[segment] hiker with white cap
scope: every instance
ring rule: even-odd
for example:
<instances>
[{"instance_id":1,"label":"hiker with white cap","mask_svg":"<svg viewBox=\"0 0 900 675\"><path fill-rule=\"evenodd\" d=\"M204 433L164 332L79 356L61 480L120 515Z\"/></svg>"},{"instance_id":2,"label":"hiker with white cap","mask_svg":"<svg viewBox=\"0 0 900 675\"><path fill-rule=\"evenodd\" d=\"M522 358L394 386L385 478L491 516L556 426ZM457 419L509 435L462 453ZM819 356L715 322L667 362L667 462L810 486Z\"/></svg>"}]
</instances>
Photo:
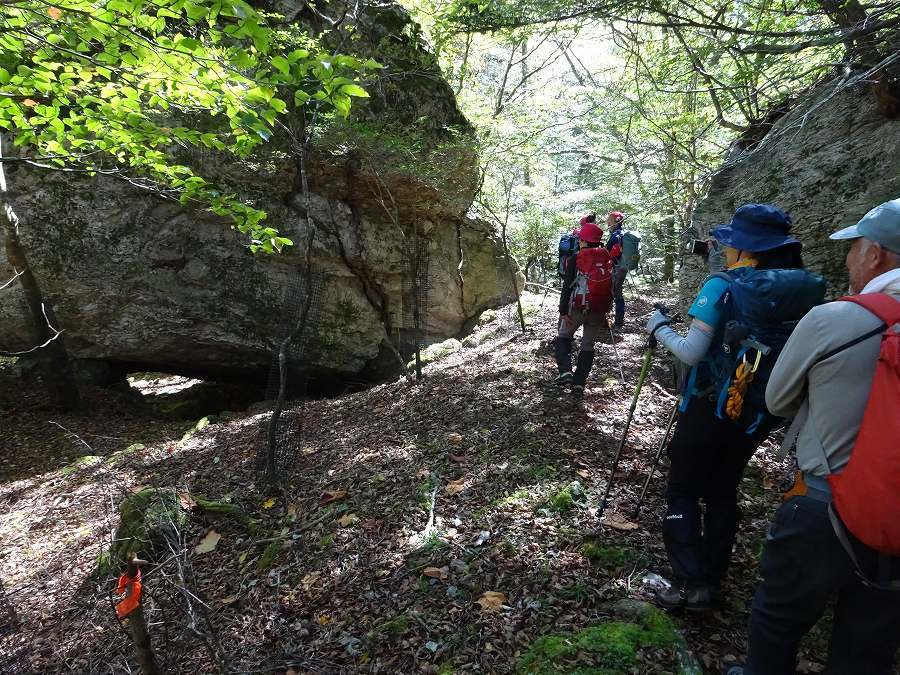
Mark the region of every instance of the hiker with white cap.
<instances>
[{"instance_id":1,"label":"hiker with white cap","mask_svg":"<svg viewBox=\"0 0 900 675\"><path fill-rule=\"evenodd\" d=\"M831 239L852 241L846 260L852 296L814 308L799 322L780 355L766 388L766 403L773 414L796 417L786 438L785 448L796 440L797 477L770 525L761 562L762 580L755 593L749 623L749 652L747 665L728 668L728 675L788 675L794 673L799 641L820 619L830 603L835 602L826 672L835 675L892 673L900 640L900 433L900 198L871 209L858 223L832 234Z\"/></svg>"}]
</instances>

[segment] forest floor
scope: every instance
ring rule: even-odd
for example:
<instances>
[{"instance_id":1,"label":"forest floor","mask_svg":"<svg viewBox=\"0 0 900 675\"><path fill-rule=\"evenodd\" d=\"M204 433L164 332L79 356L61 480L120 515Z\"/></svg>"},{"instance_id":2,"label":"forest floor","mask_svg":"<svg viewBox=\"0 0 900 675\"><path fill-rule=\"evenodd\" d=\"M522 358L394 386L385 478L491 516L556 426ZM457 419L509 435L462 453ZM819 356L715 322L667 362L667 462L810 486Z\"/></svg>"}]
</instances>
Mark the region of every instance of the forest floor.
<instances>
[{"instance_id":1,"label":"forest floor","mask_svg":"<svg viewBox=\"0 0 900 675\"><path fill-rule=\"evenodd\" d=\"M555 297L526 294L529 329L522 335L510 307L478 326L470 345L428 364L423 382L398 381L336 398L309 401L293 411L304 416L304 430L294 435L295 462L277 493L257 486L253 465L266 412L233 412L185 436L185 423L165 417L132 396L100 388L88 390L89 412L61 415L46 408L39 392L7 390L0 415L0 673L136 672L134 649L112 610L115 575L97 573L97 561L115 534L122 496L147 488L174 489L190 517L176 530L174 544L144 571L146 613L159 660L169 673L509 673L644 673L677 671L675 643L652 631L669 623L622 620L619 600L648 600L658 576L668 574L660 533L666 460L651 480L648 498L638 518L632 512L675 399L668 365L659 355L642 392L607 511L616 526L599 526L596 512L626 417L646 341L642 328L655 297L630 298L626 325L616 345L627 385L622 386L611 341L601 344L585 398L578 400L552 386ZM754 456L740 489L743 514L723 608L698 616L671 617L705 672L715 672L745 655L747 606L758 578L758 560L768 518L776 506L787 465L776 462L770 443ZM804 641L800 672L821 671L829 627L824 619ZM239 507L250 519L200 505L204 498Z\"/></svg>"}]
</instances>

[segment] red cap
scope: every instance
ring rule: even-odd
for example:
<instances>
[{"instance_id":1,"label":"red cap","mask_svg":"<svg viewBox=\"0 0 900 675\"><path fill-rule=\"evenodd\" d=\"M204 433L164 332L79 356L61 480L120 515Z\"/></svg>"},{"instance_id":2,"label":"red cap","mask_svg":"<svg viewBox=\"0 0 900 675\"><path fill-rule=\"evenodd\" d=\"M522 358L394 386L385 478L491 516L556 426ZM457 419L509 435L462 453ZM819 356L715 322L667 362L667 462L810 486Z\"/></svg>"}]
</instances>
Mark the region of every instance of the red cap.
<instances>
[{"instance_id":1,"label":"red cap","mask_svg":"<svg viewBox=\"0 0 900 675\"><path fill-rule=\"evenodd\" d=\"M579 238L584 241L597 244L602 242L603 230L595 223L583 222L579 232Z\"/></svg>"},{"instance_id":2,"label":"red cap","mask_svg":"<svg viewBox=\"0 0 900 675\"><path fill-rule=\"evenodd\" d=\"M615 222L620 223L625 220L625 216L623 212L617 211L613 211L608 215L613 218Z\"/></svg>"}]
</instances>

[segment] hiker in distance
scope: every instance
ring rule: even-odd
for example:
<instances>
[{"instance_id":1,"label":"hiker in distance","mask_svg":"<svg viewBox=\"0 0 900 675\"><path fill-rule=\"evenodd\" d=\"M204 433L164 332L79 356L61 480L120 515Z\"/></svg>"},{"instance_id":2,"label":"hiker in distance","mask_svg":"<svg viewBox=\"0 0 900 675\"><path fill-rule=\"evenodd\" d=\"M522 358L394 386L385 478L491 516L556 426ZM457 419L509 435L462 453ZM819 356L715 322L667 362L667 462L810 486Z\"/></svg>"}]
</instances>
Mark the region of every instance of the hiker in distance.
<instances>
[{"instance_id":1,"label":"hiker in distance","mask_svg":"<svg viewBox=\"0 0 900 675\"><path fill-rule=\"evenodd\" d=\"M892 672L900 640L900 466L896 463L900 433L900 262L900 198L873 208L857 224L832 234L832 239L853 241L846 259L852 297L813 308L799 323L781 353L766 389L766 400L772 413L795 417L784 447L796 439L796 459L800 472L770 525L760 566L762 581L755 593L749 623L749 656L746 666L729 668L728 675L788 675L794 673L798 644L805 633L818 621L830 601L836 600L826 672L835 675L886 675Z\"/></svg>"},{"instance_id":2,"label":"hiker in distance","mask_svg":"<svg viewBox=\"0 0 900 675\"><path fill-rule=\"evenodd\" d=\"M623 289L628 270L626 266L622 264L623 226L625 215L619 211L613 211L608 215L607 224L610 230L610 235L605 248L611 252L614 264L613 273L614 323L613 328L623 328L625 306Z\"/></svg>"},{"instance_id":3,"label":"hiker in distance","mask_svg":"<svg viewBox=\"0 0 900 675\"><path fill-rule=\"evenodd\" d=\"M655 594L657 603L667 609L705 610L717 603L730 560L740 515L737 500L737 488L749 459L774 426L781 422L766 411L764 401L765 382L777 355L796 322L824 296L825 280L802 269L801 244L790 234L791 218L777 207L764 204L747 204L737 209L729 223L718 226L710 233L724 252L727 271L714 274L706 280L688 312L692 320L684 338L671 328L667 314L657 310L647 323L647 331L672 354L691 368L683 391L679 417L667 451L670 463L666 494L667 508L662 528L665 547L674 576L671 586Z\"/></svg>"},{"instance_id":4,"label":"hiker in distance","mask_svg":"<svg viewBox=\"0 0 900 675\"><path fill-rule=\"evenodd\" d=\"M565 272L561 293L559 309L560 316L555 347L555 356L559 374L555 381L558 386L571 386L572 395L581 396L594 359L594 348L601 332L608 330L607 314L612 304L612 276L613 266L611 253L602 245L603 231L596 223L594 213L582 218L578 232L579 249L564 262ZM572 345L575 332L580 326L584 326L574 374L572 370Z\"/></svg>"}]
</instances>

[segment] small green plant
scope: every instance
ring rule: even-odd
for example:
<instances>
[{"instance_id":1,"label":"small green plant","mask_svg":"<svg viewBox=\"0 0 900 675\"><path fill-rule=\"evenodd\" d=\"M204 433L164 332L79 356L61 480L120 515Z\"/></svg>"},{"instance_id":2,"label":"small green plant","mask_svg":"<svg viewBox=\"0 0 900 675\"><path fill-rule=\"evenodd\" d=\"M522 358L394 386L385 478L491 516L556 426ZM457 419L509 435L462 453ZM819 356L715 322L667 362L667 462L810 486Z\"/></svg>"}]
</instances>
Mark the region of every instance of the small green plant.
<instances>
[{"instance_id":1,"label":"small green plant","mask_svg":"<svg viewBox=\"0 0 900 675\"><path fill-rule=\"evenodd\" d=\"M593 588L583 579L579 579L572 583L562 586L558 589L557 593L561 598L578 602L582 602L590 598L593 594Z\"/></svg>"},{"instance_id":2,"label":"small green plant","mask_svg":"<svg viewBox=\"0 0 900 675\"><path fill-rule=\"evenodd\" d=\"M383 634L395 638L401 636L408 630L410 623L410 618L407 614L402 613L380 624L373 632Z\"/></svg>"},{"instance_id":3,"label":"small green plant","mask_svg":"<svg viewBox=\"0 0 900 675\"><path fill-rule=\"evenodd\" d=\"M434 488L434 481L433 477L430 473L422 482L417 485L416 490L416 494L417 502L421 508L427 511L430 509L432 492Z\"/></svg>"},{"instance_id":4,"label":"small green plant","mask_svg":"<svg viewBox=\"0 0 900 675\"><path fill-rule=\"evenodd\" d=\"M551 508L560 512L564 512L570 510L574 505L574 500L569 488L563 488L549 497L549 503Z\"/></svg>"},{"instance_id":5,"label":"small green plant","mask_svg":"<svg viewBox=\"0 0 900 675\"><path fill-rule=\"evenodd\" d=\"M333 541L333 535L329 534L324 536L319 540L318 545L319 549L324 550L328 548L332 545Z\"/></svg>"},{"instance_id":6,"label":"small green plant","mask_svg":"<svg viewBox=\"0 0 900 675\"><path fill-rule=\"evenodd\" d=\"M257 571L261 573L268 571L271 568L280 549L280 546L278 542L271 542L266 548L257 563Z\"/></svg>"}]
</instances>

